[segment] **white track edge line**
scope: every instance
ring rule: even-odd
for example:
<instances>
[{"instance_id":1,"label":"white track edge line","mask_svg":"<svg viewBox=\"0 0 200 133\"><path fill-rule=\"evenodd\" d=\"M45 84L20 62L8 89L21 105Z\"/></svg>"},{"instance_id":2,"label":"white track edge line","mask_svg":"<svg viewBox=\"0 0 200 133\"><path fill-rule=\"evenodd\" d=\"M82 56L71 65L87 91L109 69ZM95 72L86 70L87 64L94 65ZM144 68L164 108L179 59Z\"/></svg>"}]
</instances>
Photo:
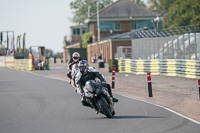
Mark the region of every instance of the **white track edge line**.
<instances>
[{"instance_id":1,"label":"white track edge line","mask_svg":"<svg viewBox=\"0 0 200 133\"><path fill-rule=\"evenodd\" d=\"M171 112L182 117L191 121L195 123L200 125L200 122L197 121L184 115L177 112L167 107L153 103L147 101L134 98L127 96L119 93L115 93L117 94L125 97L139 101L146 103L151 104L158 107L162 108Z\"/></svg>"},{"instance_id":2,"label":"white track edge line","mask_svg":"<svg viewBox=\"0 0 200 133\"><path fill-rule=\"evenodd\" d=\"M114 92L114 93L125 97L128 98L132 99L146 103L151 104L158 107L162 108L171 112L177 115L189 120L195 123L200 125L200 122L197 121L184 115L177 112L171 109L164 106L153 103L147 101L134 98L128 96L118 93ZM66 82L68 81L58 78L57 78L46 76L41 75L30 72L27 72L33 74L37 76L42 76L48 78L54 79Z\"/></svg>"}]
</instances>

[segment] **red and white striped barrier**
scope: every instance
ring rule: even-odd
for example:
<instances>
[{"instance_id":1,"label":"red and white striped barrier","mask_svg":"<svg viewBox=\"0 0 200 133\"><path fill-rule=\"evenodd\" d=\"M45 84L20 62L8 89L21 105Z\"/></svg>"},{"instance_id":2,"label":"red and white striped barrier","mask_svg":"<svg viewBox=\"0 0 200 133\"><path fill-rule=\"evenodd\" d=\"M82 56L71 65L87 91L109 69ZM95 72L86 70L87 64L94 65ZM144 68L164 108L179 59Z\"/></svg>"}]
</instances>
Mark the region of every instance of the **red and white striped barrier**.
<instances>
[{"instance_id":1,"label":"red and white striped barrier","mask_svg":"<svg viewBox=\"0 0 200 133\"><path fill-rule=\"evenodd\" d=\"M199 94L199 101L200 99L200 80L199 78L198 82Z\"/></svg>"},{"instance_id":2,"label":"red and white striped barrier","mask_svg":"<svg viewBox=\"0 0 200 133\"><path fill-rule=\"evenodd\" d=\"M151 72L147 72L147 77L148 85L148 89L149 97L153 97L152 90L151 77Z\"/></svg>"},{"instance_id":3,"label":"red and white striped barrier","mask_svg":"<svg viewBox=\"0 0 200 133\"><path fill-rule=\"evenodd\" d=\"M115 73L116 67L113 67L112 70L112 88L116 87L115 86Z\"/></svg>"}]
</instances>

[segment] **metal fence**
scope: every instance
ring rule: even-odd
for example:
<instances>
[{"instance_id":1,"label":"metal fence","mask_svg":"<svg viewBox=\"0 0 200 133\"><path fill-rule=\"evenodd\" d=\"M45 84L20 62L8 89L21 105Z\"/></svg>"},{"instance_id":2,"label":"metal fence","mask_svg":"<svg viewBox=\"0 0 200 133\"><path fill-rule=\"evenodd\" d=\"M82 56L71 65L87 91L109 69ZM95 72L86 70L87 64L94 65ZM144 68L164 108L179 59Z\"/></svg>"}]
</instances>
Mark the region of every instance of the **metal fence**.
<instances>
[{"instance_id":1,"label":"metal fence","mask_svg":"<svg viewBox=\"0 0 200 133\"><path fill-rule=\"evenodd\" d=\"M129 35L132 39L132 47L123 47L121 46L117 48L117 52L115 55L116 58L120 58L141 59L189 59L196 60L200 59L200 26L186 26L184 27L180 27L172 29L164 29L159 31L155 30L138 30L134 31Z\"/></svg>"},{"instance_id":2,"label":"metal fence","mask_svg":"<svg viewBox=\"0 0 200 133\"><path fill-rule=\"evenodd\" d=\"M135 59L190 59L195 60L200 59L200 33L187 33L189 34L177 35L176 35L168 37L145 38L132 40L132 58Z\"/></svg>"},{"instance_id":3,"label":"metal fence","mask_svg":"<svg viewBox=\"0 0 200 133\"><path fill-rule=\"evenodd\" d=\"M115 58L132 58L132 46L119 46L118 48L117 46L117 51L115 55Z\"/></svg>"}]
</instances>

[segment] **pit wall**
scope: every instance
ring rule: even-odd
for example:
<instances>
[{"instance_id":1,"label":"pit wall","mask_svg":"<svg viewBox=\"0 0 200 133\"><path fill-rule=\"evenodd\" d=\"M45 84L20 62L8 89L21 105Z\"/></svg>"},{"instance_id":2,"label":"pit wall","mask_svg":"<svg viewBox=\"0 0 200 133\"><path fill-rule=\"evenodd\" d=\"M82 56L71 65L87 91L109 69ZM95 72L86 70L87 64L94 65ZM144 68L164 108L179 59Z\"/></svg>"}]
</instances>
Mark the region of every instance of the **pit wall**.
<instances>
[{"instance_id":1,"label":"pit wall","mask_svg":"<svg viewBox=\"0 0 200 133\"><path fill-rule=\"evenodd\" d=\"M144 74L145 74L149 71L150 71L152 75L162 75L173 76L177 76L189 78L200 79L200 61L196 60L189 60L175 59L157 60L159 59L146 60L142 60L124 59L118 59L118 62L119 72L124 73Z\"/></svg>"},{"instance_id":2,"label":"pit wall","mask_svg":"<svg viewBox=\"0 0 200 133\"><path fill-rule=\"evenodd\" d=\"M0 56L0 67L13 67L14 65L14 56Z\"/></svg>"},{"instance_id":3,"label":"pit wall","mask_svg":"<svg viewBox=\"0 0 200 133\"><path fill-rule=\"evenodd\" d=\"M14 69L18 70L31 71L33 70L32 59L14 59Z\"/></svg>"}]
</instances>

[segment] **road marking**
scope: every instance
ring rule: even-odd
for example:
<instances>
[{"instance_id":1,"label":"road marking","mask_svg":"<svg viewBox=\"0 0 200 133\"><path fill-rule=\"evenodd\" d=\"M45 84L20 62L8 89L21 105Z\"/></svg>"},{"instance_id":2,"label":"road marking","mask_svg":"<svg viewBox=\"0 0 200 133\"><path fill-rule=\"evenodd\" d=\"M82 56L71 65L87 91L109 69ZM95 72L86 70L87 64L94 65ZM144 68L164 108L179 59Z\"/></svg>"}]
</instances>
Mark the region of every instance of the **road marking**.
<instances>
[{"instance_id":1,"label":"road marking","mask_svg":"<svg viewBox=\"0 0 200 133\"><path fill-rule=\"evenodd\" d=\"M195 123L200 125L200 122L197 121L193 119L183 115L169 108L165 107L164 106L153 103L147 101L134 98L127 96L122 94L116 93L117 94L125 97L139 101L146 103L151 104L158 107L162 108L171 112L182 117L191 121Z\"/></svg>"},{"instance_id":2,"label":"road marking","mask_svg":"<svg viewBox=\"0 0 200 133\"><path fill-rule=\"evenodd\" d=\"M42 75L31 72L27 72L29 73L37 76L48 78L59 80L66 82L67 81L60 78L58 78L47 76Z\"/></svg>"},{"instance_id":3,"label":"road marking","mask_svg":"<svg viewBox=\"0 0 200 133\"><path fill-rule=\"evenodd\" d=\"M193 119L183 115L169 108L165 107L164 106L153 103L147 101L134 98L127 96L119 93L115 93L114 91L114 93L122 96L128 98L139 101L153 105L164 109L173 113L184 118L189 120L195 123L200 125L200 122L197 121ZM49 78L59 80L66 82L68 81L58 78L57 78L46 76L41 75L30 72L29 73L39 76L42 76L46 78Z\"/></svg>"},{"instance_id":4,"label":"road marking","mask_svg":"<svg viewBox=\"0 0 200 133\"><path fill-rule=\"evenodd\" d=\"M29 81L38 80L42 80L40 79L16 79L14 80L0 80L0 82L5 82L18 81Z\"/></svg>"}]
</instances>

